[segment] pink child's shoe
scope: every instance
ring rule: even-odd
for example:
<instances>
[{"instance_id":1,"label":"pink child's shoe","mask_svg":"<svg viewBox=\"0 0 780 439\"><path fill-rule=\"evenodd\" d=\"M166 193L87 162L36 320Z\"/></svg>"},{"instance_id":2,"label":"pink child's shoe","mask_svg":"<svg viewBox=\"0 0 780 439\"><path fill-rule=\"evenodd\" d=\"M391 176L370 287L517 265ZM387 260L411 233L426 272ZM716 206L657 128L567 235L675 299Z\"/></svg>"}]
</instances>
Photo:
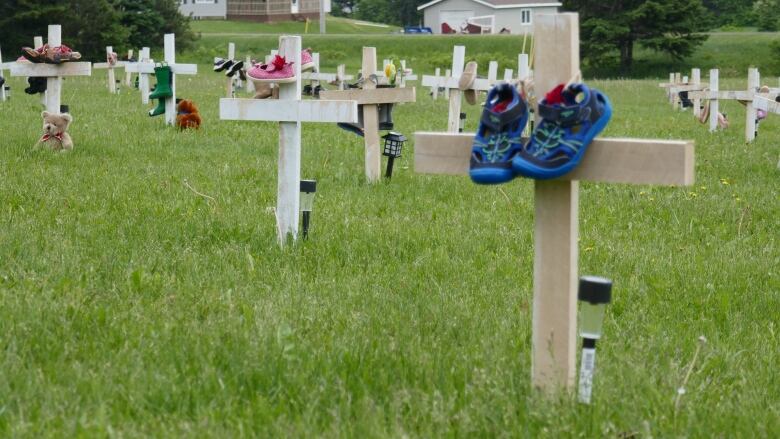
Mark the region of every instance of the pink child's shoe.
<instances>
[{"instance_id":1,"label":"pink child's shoe","mask_svg":"<svg viewBox=\"0 0 780 439\"><path fill-rule=\"evenodd\" d=\"M301 53L301 67L302 71L314 70L316 67L309 49L304 49Z\"/></svg>"},{"instance_id":2,"label":"pink child's shoe","mask_svg":"<svg viewBox=\"0 0 780 439\"><path fill-rule=\"evenodd\" d=\"M268 64L255 64L247 73L248 78L256 83L285 83L296 82L295 73L292 67L292 62L286 62L285 58L278 55L276 55L273 61Z\"/></svg>"}]
</instances>

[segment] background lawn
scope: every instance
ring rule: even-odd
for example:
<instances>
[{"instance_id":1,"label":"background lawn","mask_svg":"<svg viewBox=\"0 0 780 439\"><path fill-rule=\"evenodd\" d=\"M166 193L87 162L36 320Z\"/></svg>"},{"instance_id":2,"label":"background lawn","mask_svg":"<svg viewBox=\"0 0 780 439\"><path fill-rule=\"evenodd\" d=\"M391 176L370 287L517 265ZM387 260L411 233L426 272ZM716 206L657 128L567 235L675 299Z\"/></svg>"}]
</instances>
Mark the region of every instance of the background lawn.
<instances>
[{"instance_id":1,"label":"background lawn","mask_svg":"<svg viewBox=\"0 0 780 439\"><path fill-rule=\"evenodd\" d=\"M543 400L529 386L533 215L532 182L521 180L497 187L478 187L464 177L414 175L410 143L391 181L369 186L364 182L362 140L330 124L303 126L303 177L319 181L310 240L282 250L275 244L277 125L218 121L218 100L224 91L224 78L202 63L199 76L178 78L179 96L196 100L206 121L200 131L181 133L148 116L135 90L108 95L104 71L65 81L63 100L73 112L75 150L64 155L31 148L40 134L40 100L23 94L24 80L10 77L13 99L0 105L0 255L0 437L92 436L429 437L614 437L635 434L645 437L774 437L780 429L780 381L777 374L780 349L780 245L778 241L780 118L770 115L754 144L744 145L744 110L735 102L722 104L732 121L730 130L711 134L688 113L672 112L656 80L592 81L610 96L616 111L604 135L696 140L696 183L693 187L654 187L582 183L580 273L608 276L616 283L599 352L594 405L582 408L569 395ZM380 57L406 57L418 74L431 73L427 59L448 60L454 39L439 37L306 37L304 41L323 53L326 67L346 59L356 69L360 44L378 44ZM446 129L447 103L418 88L418 103L396 106L396 126L402 133ZM502 53L513 61L519 44L518 37L466 38L467 54ZM674 397L702 334L707 340L678 409ZM203 36L202 49L179 58L207 62L228 40ZM268 51L277 37L235 39L240 51ZM722 79L722 89L744 87L746 78L739 67L739 77ZM468 107L467 130L475 130L480 108Z\"/></svg>"}]
</instances>

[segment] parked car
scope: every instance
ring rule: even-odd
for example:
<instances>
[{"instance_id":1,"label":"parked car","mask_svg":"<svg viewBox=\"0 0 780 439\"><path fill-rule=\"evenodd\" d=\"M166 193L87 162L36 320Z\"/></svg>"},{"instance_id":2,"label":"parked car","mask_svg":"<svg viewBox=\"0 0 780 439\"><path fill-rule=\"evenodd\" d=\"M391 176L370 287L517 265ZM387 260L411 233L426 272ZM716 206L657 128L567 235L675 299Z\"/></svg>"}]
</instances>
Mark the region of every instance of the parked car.
<instances>
[{"instance_id":1,"label":"parked car","mask_svg":"<svg viewBox=\"0 0 780 439\"><path fill-rule=\"evenodd\" d=\"M404 29L404 33L407 34L431 34L433 33L431 28L430 27L418 26L405 26Z\"/></svg>"}]
</instances>

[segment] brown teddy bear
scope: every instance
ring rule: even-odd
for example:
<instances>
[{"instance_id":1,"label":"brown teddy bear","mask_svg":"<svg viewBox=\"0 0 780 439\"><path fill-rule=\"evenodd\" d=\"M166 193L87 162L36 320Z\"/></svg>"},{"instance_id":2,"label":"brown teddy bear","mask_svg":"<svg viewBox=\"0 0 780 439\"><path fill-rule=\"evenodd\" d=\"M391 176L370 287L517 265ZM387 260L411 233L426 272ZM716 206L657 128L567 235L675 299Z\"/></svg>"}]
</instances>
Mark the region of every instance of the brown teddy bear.
<instances>
[{"instance_id":1,"label":"brown teddy bear","mask_svg":"<svg viewBox=\"0 0 780 439\"><path fill-rule=\"evenodd\" d=\"M36 145L44 145L56 151L63 150L69 150L73 148L73 143L71 138L67 131L68 128L73 119L71 115L66 113L51 113L44 111L42 112L43 122L43 135Z\"/></svg>"},{"instance_id":2,"label":"brown teddy bear","mask_svg":"<svg viewBox=\"0 0 780 439\"><path fill-rule=\"evenodd\" d=\"M183 99L178 103L176 121L177 126L182 130L189 128L199 129L201 122L201 118L198 109L191 100Z\"/></svg>"}]
</instances>

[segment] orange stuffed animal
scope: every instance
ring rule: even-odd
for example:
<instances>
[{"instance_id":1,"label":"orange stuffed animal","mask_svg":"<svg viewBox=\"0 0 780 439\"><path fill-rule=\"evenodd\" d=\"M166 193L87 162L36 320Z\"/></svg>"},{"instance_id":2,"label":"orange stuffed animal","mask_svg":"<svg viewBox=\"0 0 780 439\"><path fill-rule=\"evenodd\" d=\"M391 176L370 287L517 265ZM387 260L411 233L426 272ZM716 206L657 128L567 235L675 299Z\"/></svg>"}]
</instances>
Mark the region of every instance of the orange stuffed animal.
<instances>
[{"instance_id":1,"label":"orange stuffed animal","mask_svg":"<svg viewBox=\"0 0 780 439\"><path fill-rule=\"evenodd\" d=\"M189 128L193 128L198 129L201 124L201 118L197 108L191 100L183 99L178 103L177 110L176 125L182 130Z\"/></svg>"}]
</instances>

